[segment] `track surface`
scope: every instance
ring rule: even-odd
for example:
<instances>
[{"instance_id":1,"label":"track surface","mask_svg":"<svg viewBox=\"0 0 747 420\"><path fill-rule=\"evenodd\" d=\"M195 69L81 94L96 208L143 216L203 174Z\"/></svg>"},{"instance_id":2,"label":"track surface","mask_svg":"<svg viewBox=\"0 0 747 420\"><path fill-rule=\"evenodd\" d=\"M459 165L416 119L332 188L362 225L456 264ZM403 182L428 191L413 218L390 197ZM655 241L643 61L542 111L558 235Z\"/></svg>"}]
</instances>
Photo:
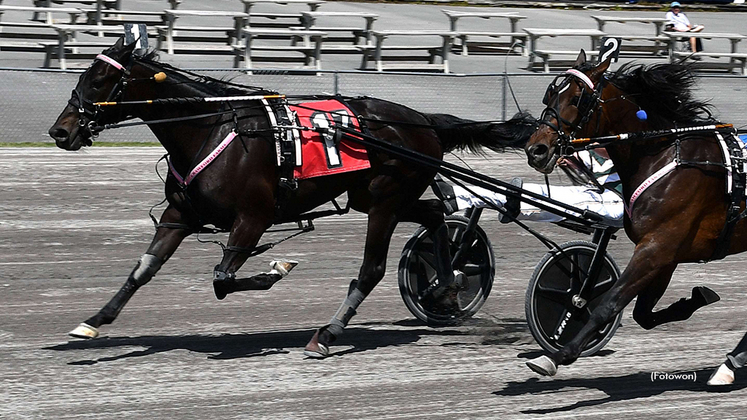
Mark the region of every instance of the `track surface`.
<instances>
[{"instance_id":1,"label":"track surface","mask_svg":"<svg viewBox=\"0 0 747 420\"><path fill-rule=\"evenodd\" d=\"M386 278L362 306L328 360L305 360L301 351L315 328L325 324L344 298L348 282L358 274L366 218L359 214L319 220L315 231L283 244L249 262L240 273L267 271L267 262L276 257L296 258L301 264L270 291L234 294L219 303L211 291L212 268L220 258L219 246L189 238L150 284L140 290L113 325L102 328L103 338L90 341L70 339L65 333L99 309L118 290L154 233L146 210L161 199L161 184L152 167L163 152L160 148L98 148L76 153L52 149L11 149L0 149L0 273L0 418L19 418L338 419L613 418L617 419L746 418L744 374L730 393L708 392L704 381L747 329L743 277L747 265L739 256L706 265L680 266L661 305L689 295L691 287L705 283L721 294L723 300L696 313L690 320L645 332L633 322L627 308L622 327L600 356L583 359L551 379L539 378L524 366L525 360L540 354L524 322L524 293L530 275L546 249L516 226L497 224L494 214L488 214L481 225L489 234L497 255L497 275L491 297L476 318L458 328L431 329L416 322L398 296L396 268L402 246L417 226L401 225L394 235ZM467 157L473 169L505 179L522 174L527 182L542 180L527 167L521 154ZM532 224L558 242L586 238L547 224ZM623 236L613 243L610 251L623 268L633 248ZM651 380L652 372L696 374L696 380Z\"/></svg>"}]
</instances>

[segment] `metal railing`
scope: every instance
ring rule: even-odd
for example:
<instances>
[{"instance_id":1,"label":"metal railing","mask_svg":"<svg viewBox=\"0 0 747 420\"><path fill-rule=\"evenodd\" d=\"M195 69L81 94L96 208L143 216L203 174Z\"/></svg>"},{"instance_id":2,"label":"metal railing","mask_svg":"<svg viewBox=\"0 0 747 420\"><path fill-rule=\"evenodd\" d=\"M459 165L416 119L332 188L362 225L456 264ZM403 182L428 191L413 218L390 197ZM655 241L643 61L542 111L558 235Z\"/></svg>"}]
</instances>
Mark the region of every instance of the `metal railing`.
<instances>
[{"instance_id":1,"label":"metal railing","mask_svg":"<svg viewBox=\"0 0 747 420\"><path fill-rule=\"evenodd\" d=\"M522 109L538 116L543 108L540 100L545 88L556 74L471 74L467 75L414 73L379 73L352 71L263 71L252 74L233 69L198 69L194 71L219 78L231 79L235 82L275 90L288 95L338 94L346 96L371 96L396 102L424 112L447 113L474 120L504 120L511 117L517 110L516 101ZM67 102L81 71L41 71L37 69L0 69L0 129L0 143L33 142L52 142L47 132ZM713 76L703 75L700 80L696 94L698 98L710 100L714 107L714 114L722 121L741 127L747 126L747 117L742 109L746 98L745 78L737 76ZM146 127L134 127L104 132L97 141L157 141Z\"/></svg>"}]
</instances>

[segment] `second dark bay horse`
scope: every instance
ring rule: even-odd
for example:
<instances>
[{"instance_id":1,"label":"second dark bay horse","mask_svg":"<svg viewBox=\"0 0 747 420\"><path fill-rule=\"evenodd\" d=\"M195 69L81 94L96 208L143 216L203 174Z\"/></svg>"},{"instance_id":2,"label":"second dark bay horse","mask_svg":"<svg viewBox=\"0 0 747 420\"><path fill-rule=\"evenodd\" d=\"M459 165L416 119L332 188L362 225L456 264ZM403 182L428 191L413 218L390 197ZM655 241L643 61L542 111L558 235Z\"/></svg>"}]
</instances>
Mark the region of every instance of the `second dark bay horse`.
<instances>
[{"instance_id":1,"label":"second dark bay horse","mask_svg":"<svg viewBox=\"0 0 747 420\"><path fill-rule=\"evenodd\" d=\"M133 56L133 46L120 41L100 55L80 78L70 101L49 131L60 149L75 150L92 143L92 134L100 127L134 117L144 120L167 151L172 169L166 180L165 190L168 206L162 215L152 242L118 293L97 313L71 333L80 337L96 337L100 326L111 323L136 291L153 277L186 237L208 224L229 231L229 238L220 263L215 267L213 283L218 299L237 290L267 289L283 275L265 274L244 278L237 277L236 272L253 252L264 232L275 223L291 220L345 193L352 209L369 214L364 256L356 284L329 323L316 331L304 352L310 357L326 357L329 353L329 345L340 335L360 304L384 276L388 249L395 226L402 221L419 223L429 228L438 244L440 288L434 294L448 305L456 287L450 261L447 233L441 201L419 199L433 179L436 171L379 150L367 150L370 168L341 174L301 179L295 189L282 191L274 136L277 126L260 100L233 102L176 101L171 106L131 105L107 108L93 105L98 102L117 101L129 102L169 98L220 97L242 95L270 95L275 92L242 86L193 74L159 62L151 56ZM457 149L479 150L483 146L496 150L523 146L536 127L531 116L521 115L505 123L477 123L444 114L425 114L392 102L369 98L341 98L357 119L375 138L440 159L445 152ZM185 185L185 177L232 133L239 133L240 141L231 142L220 155Z\"/></svg>"},{"instance_id":2,"label":"second dark bay horse","mask_svg":"<svg viewBox=\"0 0 747 420\"><path fill-rule=\"evenodd\" d=\"M715 120L706 103L695 98L692 89L696 80L689 68L683 64L624 65L614 72L607 72L611 60L596 64L588 62L582 50L575 67L560 75L548 88L544 100L547 106L540 120L540 127L532 136L525 149L530 165L542 173L551 173L558 158L579 148L605 146L621 179L626 210L624 221L625 233L636 246L631 259L621 276L591 314L585 326L559 351L549 356L541 356L526 363L533 370L544 375L555 375L558 365L568 365L576 361L586 343L637 296L632 318L643 328L648 329L670 322L688 319L698 309L719 300L719 296L707 287L695 286L690 297L681 299L661 310L653 310L666 290L678 264L708 261L747 250L747 225L740 214L745 209L743 172L740 145L732 128Z\"/></svg>"}]
</instances>

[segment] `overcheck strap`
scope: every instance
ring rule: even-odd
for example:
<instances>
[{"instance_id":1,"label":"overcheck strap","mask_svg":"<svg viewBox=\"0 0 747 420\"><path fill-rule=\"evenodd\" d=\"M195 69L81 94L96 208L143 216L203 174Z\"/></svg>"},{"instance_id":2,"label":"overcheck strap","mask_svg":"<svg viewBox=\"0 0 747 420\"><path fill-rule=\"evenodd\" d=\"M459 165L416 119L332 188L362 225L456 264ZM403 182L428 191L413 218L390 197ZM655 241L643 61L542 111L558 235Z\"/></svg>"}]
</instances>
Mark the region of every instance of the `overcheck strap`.
<instances>
[{"instance_id":1,"label":"overcheck strap","mask_svg":"<svg viewBox=\"0 0 747 420\"><path fill-rule=\"evenodd\" d=\"M110 57L107 56L103 54L98 54L95 58L99 60L103 61L111 65L124 73L128 72L126 68L118 62Z\"/></svg>"},{"instance_id":2,"label":"overcheck strap","mask_svg":"<svg viewBox=\"0 0 747 420\"><path fill-rule=\"evenodd\" d=\"M578 70L574 69L570 69L565 72L578 78L586 84L592 91L595 89L594 84L588 76L582 72Z\"/></svg>"}]
</instances>

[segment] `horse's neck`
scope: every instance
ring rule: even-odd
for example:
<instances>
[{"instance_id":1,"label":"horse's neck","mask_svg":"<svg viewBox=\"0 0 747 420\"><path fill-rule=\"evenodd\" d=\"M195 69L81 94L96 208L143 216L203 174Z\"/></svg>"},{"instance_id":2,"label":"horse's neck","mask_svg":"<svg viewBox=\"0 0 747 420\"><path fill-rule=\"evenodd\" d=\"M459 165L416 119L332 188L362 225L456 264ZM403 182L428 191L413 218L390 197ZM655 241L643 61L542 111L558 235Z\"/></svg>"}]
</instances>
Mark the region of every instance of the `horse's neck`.
<instances>
[{"instance_id":1,"label":"horse's neck","mask_svg":"<svg viewBox=\"0 0 747 420\"><path fill-rule=\"evenodd\" d=\"M652 167L651 161L660 159L650 152L656 147L650 144L618 143L614 142L606 148L616 168L622 182L624 193L628 195L646 178L650 176L649 171ZM640 120L636 113L640 109L634 102L624 99L624 93L611 85L611 92L607 95L606 100L602 108L602 115L599 126L590 137L616 135L646 131L651 129L647 121ZM659 169L654 167L653 171Z\"/></svg>"},{"instance_id":2,"label":"horse's neck","mask_svg":"<svg viewBox=\"0 0 747 420\"><path fill-rule=\"evenodd\" d=\"M596 131L595 135L614 135L633 132L643 131L649 129L649 123L638 118L637 113L641 108L626 96L627 95L614 85L608 84L605 89L602 96L602 103L600 109L602 115L598 118L594 114L592 120L598 120L598 126L589 128Z\"/></svg>"},{"instance_id":3,"label":"horse's neck","mask_svg":"<svg viewBox=\"0 0 747 420\"><path fill-rule=\"evenodd\" d=\"M635 155L629 144L624 145L611 145L606 148L611 159L614 164L623 185L623 189L627 191L629 185L637 172L640 165L640 156Z\"/></svg>"},{"instance_id":4,"label":"horse's neck","mask_svg":"<svg viewBox=\"0 0 747 420\"><path fill-rule=\"evenodd\" d=\"M166 123L148 124L151 130L171 156L175 163L189 164L193 159L209 136L213 128L208 124L201 124L211 119L197 119L185 121L181 123ZM204 96L204 94L187 83L174 83L177 77L167 70L155 69L148 65L134 66L132 72L134 78L147 78L159 71L164 71L167 75L166 81L159 83L145 81L131 87L127 92L125 100L138 100L176 98ZM146 122L158 120L163 120L207 113L215 112L220 105L162 105L138 105L133 108L132 114Z\"/></svg>"}]
</instances>

